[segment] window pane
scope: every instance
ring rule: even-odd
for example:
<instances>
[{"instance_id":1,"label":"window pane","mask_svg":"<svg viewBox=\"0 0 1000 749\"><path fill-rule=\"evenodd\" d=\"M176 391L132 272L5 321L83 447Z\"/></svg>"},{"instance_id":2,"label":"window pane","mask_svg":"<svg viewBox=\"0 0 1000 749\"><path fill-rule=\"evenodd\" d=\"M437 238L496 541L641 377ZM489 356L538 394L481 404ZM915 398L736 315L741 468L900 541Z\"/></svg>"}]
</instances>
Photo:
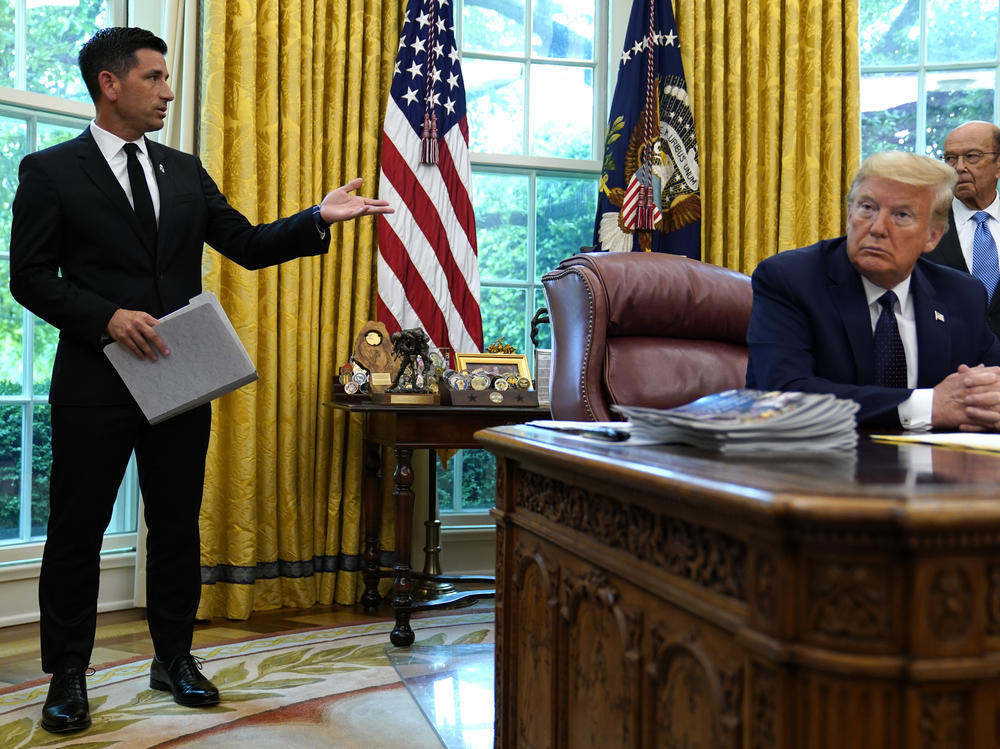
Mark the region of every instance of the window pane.
<instances>
[{"instance_id":1,"label":"window pane","mask_svg":"<svg viewBox=\"0 0 1000 749\"><path fill-rule=\"evenodd\" d=\"M546 349L551 349L551 326L547 323L540 323L537 329L537 348ZM547 301L542 287L536 287L534 290L534 299L532 307L533 312L532 317L539 308L547 307ZM532 359L531 364L532 371L534 369L534 363Z\"/></svg>"},{"instance_id":2,"label":"window pane","mask_svg":"<svg viewBox=\"0 0 1000 749\"><path fill-rule=\"evenodd\" d=\"M65 141L78 136L84 129L87 125L87 121L81 121L78 125L68 126L42 122L38 122L37 133L37 141L36 150L40 150Z\"/></svg>"},{"instance_id":3,"label":"window pane","mask_svg":"<svg viewBox=\"0 0 1000 749\"><path fill-rule=\"evenodd\" d=\"M536 255L535 280L539 283L542 275L555 268L562 259L578 253L581 247L592 245L597 193L597 179L561 178L539 176L536 185Z\"/></svg>"},{"instance_id":4,"label":"window pane","mask_svg":"<svg viewBox=\"0 0 1000 749\"><path fill-rule=\"evenodd\" d=\"M466 450L463 455L462 468L462 501L461 512L471 511L480 512L492 508L495 504L495 485L496 467L494 455L486 450Z\"/></svg>"},{"instance_id":5,"label":"window pane","mask_svg":"<svg viewBox=\"0 0 1000 749\"><path fill-rule=\"evenodd\" d=\"M138 490L137 471L135 454L133 453L130 458L123 481L119 488L113 514L105 533L135 532L137 526Z\"/></svg>"},{"instance_id":6,"label":"window pane","mask_svg":"<svg viewBox=\"0 0 1000 749\"><path fill-rule=\"evenodd\" d=\"M593 159L593 69L555 65L533 64L531 68L531 91L529 111L530 125L530 151L532 155L582 159Z\"/></svg>"},{"instance_id":7,"label":"window pane","mask_svg":"<svg viewBox=\"0 0 1000 749\"><path fill-rule=\"evenodd\" d=\"M1 392L21 394L22 372L22 335L23 313L21 307L9 293L9 242L11 218L11 206L17 185L18 164L25 153L26 127L23 121L0 116L0 380L4 388Z\"/></svg>"},{"instance_id":8,"label":"window pane","mask_svg":"<svg viewBox=\"0 0 1000 749\"><path fill-rule=\"evenodd\" d=\"M512 288L483 287L481 291L481 304L484 340L484 345L488 346L500 339L506 344L513 345L518 353L525 353L528 333L525 322L530 318L526 314L526 294L524 289Z\"/></svg>"},{"instance_id":9,"label":"window pane","mask_svg":"<svg viewBox=\"0 0 1000 749\"><path fill-rule=\"evenodd\" d=\"M0 85L11 88L15 88L17 83L15 62L16 60L15 37L14 0L0 0L0 75Z\"/></svg>"},{"instance_id":10,"label":"window pane","mask_svg":"<svg viewBox=\"0 0 1000 749\"><path fill-rule=\"evenodd\" d=\"M27 41L25 90L74 100L88 102L90 98L79 72L77 57L80 47L97 30L108 25L107 2L103 0L78 0L78 2L28 2L26 25Z\"/></svg>"},{"instance_id":11,"label":"window pane","mask_svg":"<svg viewBox=\"0 0 1000 749\"><path fill-rule=\"evenodd\" d=\"M459 455L462 451L455 455L449 460L447 468L442 465L440 459L435 459L436 481L436 489L439 512L443 514L456 511L454 496L454 488L456 467L459 462Z\"/></svg>"},{"instance_id":12,"label":"window pane","mask_svg":"<svg viewBox=\"0 0 1000 749\"><path fill-rule=\"evenodd\" d=\"M483 0L466 0L463 4L461 44L464 50L523 55L525 50L525 30L524 26L525 10L524 0L506 0L502 3L488 3ZM484 7L488 4L494 7Z\"/></svg>"},{"instance_id":13,"label":"window pane","mask_svg":"<svg viewBox=\"0 0 1000 749\"><path fill-rule=\"evenodd\" d=\"M22 326L23 316L21 307L9 293L9 263L5 260L0 263L0 382L3 388L0 393L22 395L23 370L22 343Z\"/></svg>"},{"instance_id":14,"label":"window pane","mask_svg":"<svg viewBox=\"0 0 1000 749\"><path fill-rule=\"evenodd\" d=\"M943 156L943 140L950 130L968 120L993 121L995 70L963 70L936 73L928 73L926 78L927 116L926 153L939 158Z\"/></svg>"},{"instance_id":15,"label":"window pane","mask_svg":"<svg viewBox=\"0 0 1000 749\"><path fill-rule=\"evenodd\" d=\"M524 65L519 63L478 60L473 58L461 61L465 78L468 117L470 124L470 147L471 151L507 154L519 154L523 152L524 134Z\"/></svg>"},{"instance_id":16,"label":"window pane","mask_svg":"<svg viewBox=\"0 0 1000 749\"><path fill-rule=\"evenodd\" d=\"M31 535L37 537L46 536L49 511L49 474L52 461L50 408L48 404L36 404L33 409L32 480L31 503Z\"/></svg>"},{"instance_id":17,"label":"window pane","mask_svg":"<svg viewBox=\"0 0 1000 749\"><path fill-rule=\"evenodd\" d=\"M957 62L993 60L996 56L997 44L998 4L996 0L935 0L927 3L927 58L929 62Z\"/></svg>"},{"instance_id":18,"label":"window pane","mask_svg":"<svg viewBox=\"0 0 1000 749\"><path fill-rule=\"evenodd\" d=\"M564 59L593 60L594 21L595 13L593 3L585 4L577 0L550 0L546 2L536 2L533 7L532 28L532 54L536 56Z\"/></svg>"},{"instance_id":19,"label":"window pane","mask_svg":"<svg viewBox=\"0 0 1000 749\"><path fill-rule=\"evenodd\" d=\"M883 2L861 2L859 9L859 36L860 58L861 66L914 64L918 63L919 45L919 3L914 0L883 0Z\"/></svg>"},{"instance_id":20,"label":"window pane","mask_svg":"<svg viewBox=\"0 0 1000 749\"><path fill-rule=\"evenodd\" d=\"M34 347L33 380L32 391L34 395L43 396L48 394L52 370L58 338L58 330L34 315Z\"/></svg>"},{"instance_id":21,"label":"window pane","mask_svg":"<svg viewBox=\"0 0 1000 749\"><path fill-rule=\"evenodd\" d=\"M482 280L527 280L528 204L529 178L525 175L513 175L482 172L473 172L474 196L480 276Z\"/></svg>"},{"instance_id":22,"label":"window pane","mask_svg":"<svg viewBox=\"0 0 1000 749\"><path fill-rule=\"evenodd\" d=\"M861 117L863 156L879 151L891 149L914 151L916 146L917 78L915 73L867 74L861 76Z\"/></svg>"},{"instance_id":23,"label":"window pane","mask_svg":"<svg viewBox=\"0 0 1000 749\"><path fill-rule=\"evenodd\" d=\"M20 512L22 407L15 404L0 404L0 541L20 538ZM0 392L10 393L9 383L3 382L0 386Z\"/></svg>"},{"instance_id":24,"label":"window pane","mask_svg":"<svg viewBox=\"0 0 1000 749\"><path fill-rule=\"evenodd\" d=\"M9 242L11 215L11 206L18 182L18 166L26 151L27 129L24 120L0 116L0 255L6 258L9 251Z\"/></svg>"}]
</instances>

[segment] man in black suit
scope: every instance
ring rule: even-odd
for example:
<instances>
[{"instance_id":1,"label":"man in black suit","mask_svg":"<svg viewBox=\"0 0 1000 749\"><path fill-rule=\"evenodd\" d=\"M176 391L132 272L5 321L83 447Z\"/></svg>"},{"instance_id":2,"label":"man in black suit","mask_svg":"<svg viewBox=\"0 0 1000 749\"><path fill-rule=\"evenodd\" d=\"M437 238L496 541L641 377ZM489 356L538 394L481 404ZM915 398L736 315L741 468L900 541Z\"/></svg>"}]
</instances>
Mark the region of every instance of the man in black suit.
<instances>
[{"instance_id":1,"label":"man in black suit","mask_svg":"<svg viewBox=\"0 0 1000 749\"><path fill-rule=\"evenodd\" d=\"M974 239L978 224L976 216L985 211L984 226L994 239L992 250L1000 245L1000 202L997 191L997 181L1000 176L1000 128L990 122L970 121L957 127L946 136L944 143L944 160L956 170L958 177L948 218L948 229L934 250L928 254L928 259L950 267L974 274L990 286L987 317L993 331L1000 336L1000 295L995 294L994 272L997 266L982 260L983 272L974 261ZM988 247L988 241L982 245Z\"/></svg>"},{"instance_id":2,"label":"man in black suit","mask_svg":"<svg viewBox=\"0 0 1000 749\"><path fill-rule=\"evenodd\" d=\"M947 208L956 175L943 162L898 150L869 155L862 164L848 192L847 236L780 253L761 262L752 274L753 303L747 335L749 358L746 383L749 388L827 393L859 402L858 424L878 428L998 430L1000 426L1000 344L983 317L986 295L982 284L968 275L921 258L935 247L945 229Z\"/></svg>"},{"instance_id":3,"label":"man in black suit","mask_svg":"<svg viewBox=\"0 0 1000 749\"><path fill-rule=\"evenodd\" d=\"M50 389L53 460L50 481L50 515L39 585L42 666L52 677L41 723L48 732L78 731L91 725L85 678L94 641L101 543L130 454L135 451L147 527L147 615L155 652L150 674L150 687L171 692L176 703L189 706L217 705L220 696L190 652L194 619L200 595L199 516L211 414L207 404L151 427L101 350L105 342L119 341L141 359L170 355L156 331L157 318L180 307L200 292L203 243L249 269L328 251L330 223L390 211L385 202L352 195L360 179L330 192L315 206L269 224L253 226L226 201L197 158L147 140L143 134L160 129L173 94L167 82L166 44L148 31L132 28L102 29L82 47L79 58L82 76L94 101L97 117L78 138L26 156L21 162L11 230L11 292L17 301L60 330Z\"/></svg>"}]
</instances>

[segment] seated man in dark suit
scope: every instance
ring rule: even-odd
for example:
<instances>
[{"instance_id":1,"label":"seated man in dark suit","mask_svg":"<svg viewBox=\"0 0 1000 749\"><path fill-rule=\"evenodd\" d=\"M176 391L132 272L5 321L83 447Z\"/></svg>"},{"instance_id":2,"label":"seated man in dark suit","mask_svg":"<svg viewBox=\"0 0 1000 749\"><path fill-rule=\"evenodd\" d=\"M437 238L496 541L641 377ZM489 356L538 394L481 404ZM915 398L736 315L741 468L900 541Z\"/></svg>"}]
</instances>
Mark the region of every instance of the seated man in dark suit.
<instances>
[{"instance_id":1,"label":"seated man in dark suit","mask_svg":"<svg viewBox=\"0 0 1000 749\"><path fill-rule=\"evenodd\" d=\"M940 161L906 152L882 152L866 158L848 191L847 235L773 256L760 263L753 275L753 305L747 337L749 350L747 387L763 389L830 393L859 402L858 424L885 428L995 430L1000 424L1000 342L985 323L986 288L972 276L921 258L936 246L946 228L955 171Z\"/></svg>"},{"instance_id":2,"label":"seated man in dark suit","mask_svg":"<svg viewBox=\"0 0 1000 749\"><path fill-rule=\"evenodd\" d=\"M973 274L981 280L987 288L989 309L987 315L991 329L1000 336L1000 295L995 294L1000 272L998 263L1000 240L1000 201L997 190L997 182L1000 177L1000 127L988 122L970 121L956 127L945 137L943 159L957 172L958 180L953 189L954 196L948 215L948 228L935 249L928 255L928 259Z\"/></svg>"}]
</instances>

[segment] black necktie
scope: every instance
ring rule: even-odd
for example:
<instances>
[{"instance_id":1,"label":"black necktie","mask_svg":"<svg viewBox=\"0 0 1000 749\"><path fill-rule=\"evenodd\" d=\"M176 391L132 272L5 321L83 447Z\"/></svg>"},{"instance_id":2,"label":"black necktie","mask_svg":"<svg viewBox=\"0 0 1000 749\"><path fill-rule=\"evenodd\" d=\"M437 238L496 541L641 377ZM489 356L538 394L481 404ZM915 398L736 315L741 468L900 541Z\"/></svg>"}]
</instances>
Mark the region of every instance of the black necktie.
<instances>
[{"instance_id":1,"label":"black necktie","mask_svg":"<svg viewBox=\"0 0 1000 749\"><path fill-rule=\"evenodd\" d=\"M876 384L884 387L903 388L907 387L907 370L904 350L893 309L897 298L893 291L887 291L877 300L883 308L876 323L874 335L874 355Z\"/></svg>"},{"instance_id":2,"label":"black necktie","mask_svg":"<svg viewBox=\"0 0 1000 749\"><path fill-rule=\"evenodd\" d=\"M138 146L134 143L127 143L123 146L127 159L127 171L132 193L134 210L144 231L154 247L156 243L157 229L155 214L148 186L144 172L137 158Z\"/></svg>"}]
</instances>

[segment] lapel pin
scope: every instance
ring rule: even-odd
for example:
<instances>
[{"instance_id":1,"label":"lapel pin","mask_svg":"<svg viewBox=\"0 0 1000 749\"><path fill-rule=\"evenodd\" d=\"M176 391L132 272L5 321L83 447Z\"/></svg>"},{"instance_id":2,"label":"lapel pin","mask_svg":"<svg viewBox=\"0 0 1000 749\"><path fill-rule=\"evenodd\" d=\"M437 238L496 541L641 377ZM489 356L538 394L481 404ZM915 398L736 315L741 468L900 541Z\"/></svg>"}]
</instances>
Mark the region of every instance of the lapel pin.
<instances>
[{"instance_id":1,"label":"lapel pin","mask_svg":"<svg viewBox=\"0 0 1000 749\"><path fill-rule=\"evenodd\" d=\"M159 171L162 173L160 174L165 174L165 169L162 163L161 163L157 166L159 166Z\"/></svg>"},{"instance_id":2,"label":"lapel pin","mask_svg":"<svg viewBox=\"0 0 1000 749\"><path fill-rule=\"evenodd\" d=\"M936 321L944 322L945 318L943 314L938 311L934 310L934 317Z\"/></svg>"}]
</instances>

